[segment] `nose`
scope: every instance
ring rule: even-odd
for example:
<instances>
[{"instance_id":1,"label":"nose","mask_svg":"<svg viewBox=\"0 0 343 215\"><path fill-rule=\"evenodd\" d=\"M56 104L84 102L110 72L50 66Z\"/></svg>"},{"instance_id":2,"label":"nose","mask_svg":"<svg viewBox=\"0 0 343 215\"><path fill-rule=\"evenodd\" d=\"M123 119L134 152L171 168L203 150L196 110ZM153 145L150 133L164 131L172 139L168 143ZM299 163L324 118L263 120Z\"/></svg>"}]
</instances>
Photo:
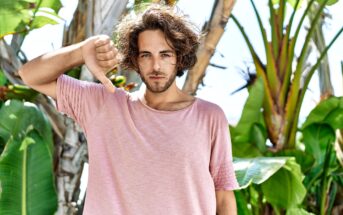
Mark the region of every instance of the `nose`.
<instances>
[{"instance_id":1,"label":"nose","mask_svg":"<svg viewBox=\"0 0 343 215\"><path fill-rule=\"evenodd\" d=\"M160 71L161 67L161 62L159 58L154 58L153 65L153 69L156 71Z\"/></svg>"}]
</instances>

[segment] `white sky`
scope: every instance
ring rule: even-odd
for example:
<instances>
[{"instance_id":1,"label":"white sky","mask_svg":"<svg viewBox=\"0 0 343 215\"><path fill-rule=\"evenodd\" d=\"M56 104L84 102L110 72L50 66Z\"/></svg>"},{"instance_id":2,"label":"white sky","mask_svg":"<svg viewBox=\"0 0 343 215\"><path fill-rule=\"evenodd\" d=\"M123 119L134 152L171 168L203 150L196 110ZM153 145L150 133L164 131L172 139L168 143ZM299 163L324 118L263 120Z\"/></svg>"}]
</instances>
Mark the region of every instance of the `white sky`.
<instances>
[{"instance_id":1,"label":"white sky","mask_svg":"<svg viewBox=\"0 0 343 215\"><path fill-rule=\"evenodd\" d=\"M233 95L229 94L246 83L240 74L239 70L246 70L246 63L251 63L251 59L250 54L242 36L232 21L229 21L224 34L211 61L213 63L228 67L225 70L209 67L204 80L205 86L200 88L197 92L198 97L214 102L222 107L230 123L235 124L238 120L248 94L245 89ZM32 31L24 42L23 49L29 60L44 53L61 47L61 40L63 29L63 24L52 26L45 26L44 28ZM254 38L253 44L258 52L262 57L263 51L262 41L256 19L249 0L238 0L234 7L233 12L245 28L247 33L250 38ZM209 18L214 0L179 0L178 5L200 28L205 21ZM330 67L333 74L332 81L335 88L335 94L342 97L343 85L340 63L343 59L343 36L341 35L329 52ZM343 0L333 6L328 7L333 19L329 21L325 33L328 42L339 29L342 25L343 15L342 16ZM305 101L306 107L302 111L302 118L304 118L319 100L318 83L317 73L315 74ZM61 0L65 7L61 9L59 15L67 20L72 19L72 12L76 6L77 0ZM267 15L269 12L267 6L267 0L259 0L255 1L260 14L267 14L262 18L266 27L268 24L268 19ZM185 77L178 79L178 85L182 87ZM299 39L298 45L303 43Z\"/></svg>"}]
</instances>

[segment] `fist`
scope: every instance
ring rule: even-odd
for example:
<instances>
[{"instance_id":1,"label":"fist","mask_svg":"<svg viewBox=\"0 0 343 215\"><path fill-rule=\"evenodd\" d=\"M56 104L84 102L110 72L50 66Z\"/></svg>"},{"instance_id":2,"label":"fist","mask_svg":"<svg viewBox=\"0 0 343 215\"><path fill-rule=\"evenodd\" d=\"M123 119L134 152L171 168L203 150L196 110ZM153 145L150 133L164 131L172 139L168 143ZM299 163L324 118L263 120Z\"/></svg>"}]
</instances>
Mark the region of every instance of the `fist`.
<instances>
[{"instance_id":1,"label":"fist","mask_svg":"<svg viewBox=\"0 0 343 215\"><path fill-rule=\"evenodd\" d=\"M118 61L117 59L118 51L114 46L113 42L109 37L105 35L101 35L94 41L96 53L95 54L99 66L103 68L103 70L107 72L114 68L117 65Z\"/></svg>"},{"instance_id":2,"label":"fist","mask_svg":"<svg viewBox=\"0 0 343 215\"><path fill-rule=\"evenodd\" d=\"M113 41L106 35L95 36L91 37L84 41L81 47L83 60L87 67L90 71L106 88L110 92L114 92L114 87L112 83L106 76L107 73L117 66L118 60L118 52L114 45Z\"/></svg>"}]
</instances>

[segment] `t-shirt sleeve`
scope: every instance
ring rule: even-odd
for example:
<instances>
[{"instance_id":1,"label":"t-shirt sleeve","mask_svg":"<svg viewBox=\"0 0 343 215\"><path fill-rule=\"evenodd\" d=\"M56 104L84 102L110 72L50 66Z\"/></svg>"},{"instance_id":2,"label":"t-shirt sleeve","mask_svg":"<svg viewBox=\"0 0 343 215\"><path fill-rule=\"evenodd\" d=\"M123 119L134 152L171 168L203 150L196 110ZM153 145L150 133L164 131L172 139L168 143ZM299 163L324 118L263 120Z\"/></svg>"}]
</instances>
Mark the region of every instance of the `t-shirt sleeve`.
<instances>
[{"instance_id":1,"label":"t-shirt sleeve","mask_svg":"<svg viewBox=\"0 0 343 215\"><path fill-rule=\"evenodd\" d=\"M100 84L85 81L81 81L66 75L61 75L57 80L57 86L56 91L57 97L56 102L57 110L66 114L73 119L82 126L86 121L87 118L94 115L96 106L89 104L101 104L102 94L102 88Z\"/></svg>"},{"instance_id":2,"label":"t-shirt sleeve","mask_svg":"<svg viewBox=\"0 0 343 215\"><path fill-rule=\"evenodd\" d=\"M210 165L210 172L214 181L215 189L218 190L234 190L239 188L239 184L237 182L234 169L233 167L232 154L230 135L228 127L228 122L223 111L220 109L214 117L212 124L211 133L211 140L212 138Z\"/></svg>"}]
</instances>

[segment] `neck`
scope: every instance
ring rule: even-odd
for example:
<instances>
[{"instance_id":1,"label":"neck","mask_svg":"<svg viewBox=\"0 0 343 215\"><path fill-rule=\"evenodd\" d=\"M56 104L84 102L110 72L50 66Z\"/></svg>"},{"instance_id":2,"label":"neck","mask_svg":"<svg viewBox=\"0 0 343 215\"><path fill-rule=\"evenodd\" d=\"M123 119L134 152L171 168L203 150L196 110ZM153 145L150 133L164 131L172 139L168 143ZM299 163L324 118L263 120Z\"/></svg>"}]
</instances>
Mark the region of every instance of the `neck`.
<instances>
[{"instance_id":1,"label":"neck","mask_svg":"<svg viewBox=\"0 0 343 215\"><path fill-rule=\"evenodd\" d=\"M174 83L165 91L160 93L156 93L149 91L151 90L146 89L144 95L141 99L145 104L154 109L161 110L171 110L180 109L184 107L184 106L188 106L194 99L194 97L188 95L182 91L176 86L176 82L174 80Z\"/></svg>"},{"instance_id":2,"label":"neck","mask_svg":"<svg viewBox=\"0 0 343 215\"><path fill-rule=\"evenodd\" d=\"M158 104L167 103L179 100L183 93L176 85L176 84L175 80L172 85L165 91L164 92L156 93L153 92L148 89L146 89L144 94L144 98L148 105L149 104Z\"/></svg>"}]
</instances>

